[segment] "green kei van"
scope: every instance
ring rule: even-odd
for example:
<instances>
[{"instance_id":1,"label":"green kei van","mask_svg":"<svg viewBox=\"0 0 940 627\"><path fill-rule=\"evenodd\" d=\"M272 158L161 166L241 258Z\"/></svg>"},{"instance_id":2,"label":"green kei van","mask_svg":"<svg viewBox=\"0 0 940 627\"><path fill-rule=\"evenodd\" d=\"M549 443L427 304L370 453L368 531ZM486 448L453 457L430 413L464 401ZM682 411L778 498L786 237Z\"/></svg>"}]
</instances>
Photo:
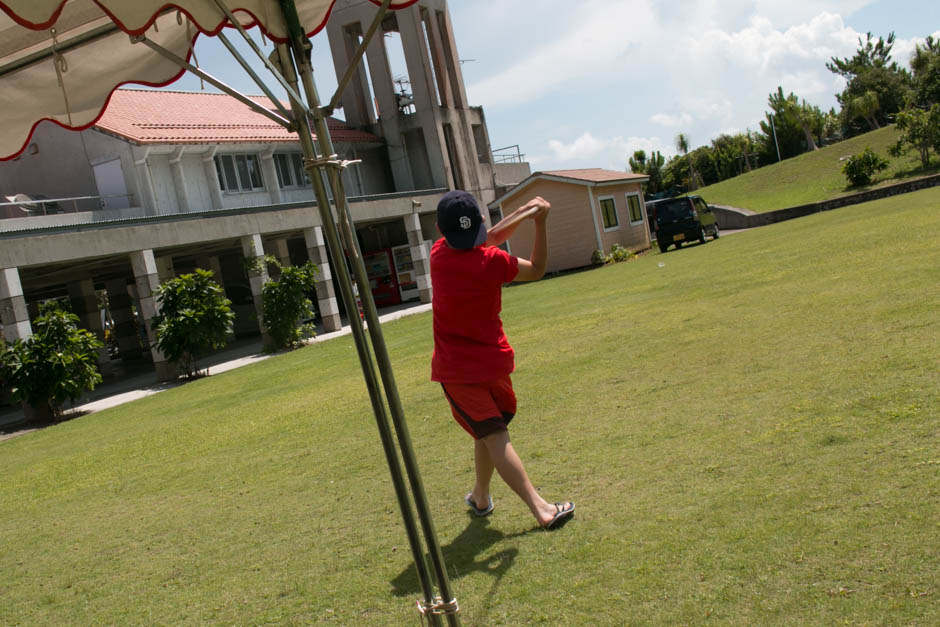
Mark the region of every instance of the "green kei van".
<instances>
[{"instance_id":1,"label":"green kei van","mask_svg":"<svg viewBox=\"0 0 940 627\"><path fill-rule=\"evenodd\" d=\"M704 244L707 237L718 238L720 234L715 214L712 209L700 196L692 195L647 202L646 207L648 216L655 229L657 242L661 252L665 252L671 244L678 249L684 243L695 240Z\"/></svg>"}]
</instances>

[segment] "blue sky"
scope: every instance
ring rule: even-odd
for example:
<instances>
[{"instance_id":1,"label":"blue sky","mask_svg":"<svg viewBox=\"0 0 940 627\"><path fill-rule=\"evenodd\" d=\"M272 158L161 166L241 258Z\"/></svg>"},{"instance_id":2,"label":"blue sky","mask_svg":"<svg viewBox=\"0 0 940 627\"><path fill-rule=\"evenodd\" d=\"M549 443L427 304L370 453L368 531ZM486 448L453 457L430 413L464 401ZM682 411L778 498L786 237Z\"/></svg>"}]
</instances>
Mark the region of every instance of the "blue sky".
<instances>
[{"instance_id":1,"label":"blue sky","mask_svg":"<svg viewBox=\"0 0 940 627\"><path fill-rule=\"evenodd\" d=\"M940 3L935 0L683 0L539 0L536 4L514 0L458 0L448 3L470 104L484 107L493 148L517 144L535 170L595 167L623 170L635 149L675 154L674 137L683 131L697 147L722 133L758 129L770 94L777 86L827 110L836 105L835 94L843 88L843 80L824 69L831 56L852 56L865 32L884 37L893 30L898 38L893 57L905 66L915 43L931 34L940 38ZM195 48L201 67L248 93L260 93L218 43L203 37ZM313 61L321 100L327 101L337 86L325 33L314 39ZM404 75L403 64L396 58L394 37L387 40L394 75ZM198 91L199 80L190 74L170 88Z\"/></svg>"}]
</instances>

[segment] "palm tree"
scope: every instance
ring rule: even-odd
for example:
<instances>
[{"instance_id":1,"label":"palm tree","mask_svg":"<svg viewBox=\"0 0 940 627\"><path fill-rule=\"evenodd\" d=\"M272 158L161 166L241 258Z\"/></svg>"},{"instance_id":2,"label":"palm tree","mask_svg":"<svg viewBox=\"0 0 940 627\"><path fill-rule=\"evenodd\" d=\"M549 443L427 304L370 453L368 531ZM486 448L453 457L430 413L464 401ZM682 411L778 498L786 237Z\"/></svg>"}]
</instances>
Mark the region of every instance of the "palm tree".
<instances>
[{"instance_id":1,"label":"palm tree","mask_svg":"<svg viewBox=\"0 0 940 627\"><path fill-rule=\"evenodd\" d=\"M867 121L873 130L880 128L875 114L880 108L880 104L876 93L870 90L865 92L864 94L851 100L848 107L850 115L857 117L861 117Z\"/></svg>"},{"instance_id":2,"label":"palm tree","mask_svg":"<svg viewBox=\"0 0 940 627\"><path fill-rule=\"evenodd\" d=\"M690 172L689 179L689 189L692 190L695 186L695 180L693 164L689 154L690 142L688 136L684 133L679 133L675 138L675 143L676 149L688 159L689 171Z\"/></svg>"}]
</instances>

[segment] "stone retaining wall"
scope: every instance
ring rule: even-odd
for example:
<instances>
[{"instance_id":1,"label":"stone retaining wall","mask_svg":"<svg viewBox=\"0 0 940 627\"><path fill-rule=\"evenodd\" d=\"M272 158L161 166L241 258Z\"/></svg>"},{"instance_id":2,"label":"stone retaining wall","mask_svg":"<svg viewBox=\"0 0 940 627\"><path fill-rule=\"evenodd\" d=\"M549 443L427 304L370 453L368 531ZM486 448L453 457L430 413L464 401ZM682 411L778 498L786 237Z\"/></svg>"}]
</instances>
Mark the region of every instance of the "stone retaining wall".
<instances>
[{"instance_id":1,"label":"stone retaining wall","mask_svg":"<svg viewBox=\"0 0 940 627\"><path fill-rule=\"evenodd\" d=\"M812 214L914 191L940 185L940 174L936 174L861 192L829 200L762 213L757 213L729 206L713 205L720 228L726 230L758 227Z\"/></svg>"}]
</instances>

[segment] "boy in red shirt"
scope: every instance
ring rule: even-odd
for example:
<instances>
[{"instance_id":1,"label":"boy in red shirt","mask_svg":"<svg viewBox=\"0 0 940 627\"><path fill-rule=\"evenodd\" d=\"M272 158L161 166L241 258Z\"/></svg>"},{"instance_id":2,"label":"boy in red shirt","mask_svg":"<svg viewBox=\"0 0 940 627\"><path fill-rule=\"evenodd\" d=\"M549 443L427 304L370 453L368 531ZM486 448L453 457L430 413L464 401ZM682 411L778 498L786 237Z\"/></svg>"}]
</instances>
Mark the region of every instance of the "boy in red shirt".
<instances>
[{"instance_id":1,"label":"boy in red shirt","mask_svg":"<svg viewBox=\"0 0 940 627\"><path fill-rule=\"evenodd\" d=\"M474 197L465 191L453 191L444 195L437 208L437 226L443 237L433 245L430 256L434 341L431 379L441 383L455 419L474 439L475 485L465 500L475 515L484 516L492 512L493 504L489 487L494 469L528 506L541 527L551 529L568 520L576 508L572 502L548 503L537 493L509 439L507 428L516 411L516 400L509 377L514 368L514 353L505 335L500 318L502 284L514 281L535 281L544 275L547 261L546 222L551 205L540 197L533 198L488 231ZM534 220L536 235L530 260L513 257L499 248L525 219Z\"/></svg>"}]
</instances>

